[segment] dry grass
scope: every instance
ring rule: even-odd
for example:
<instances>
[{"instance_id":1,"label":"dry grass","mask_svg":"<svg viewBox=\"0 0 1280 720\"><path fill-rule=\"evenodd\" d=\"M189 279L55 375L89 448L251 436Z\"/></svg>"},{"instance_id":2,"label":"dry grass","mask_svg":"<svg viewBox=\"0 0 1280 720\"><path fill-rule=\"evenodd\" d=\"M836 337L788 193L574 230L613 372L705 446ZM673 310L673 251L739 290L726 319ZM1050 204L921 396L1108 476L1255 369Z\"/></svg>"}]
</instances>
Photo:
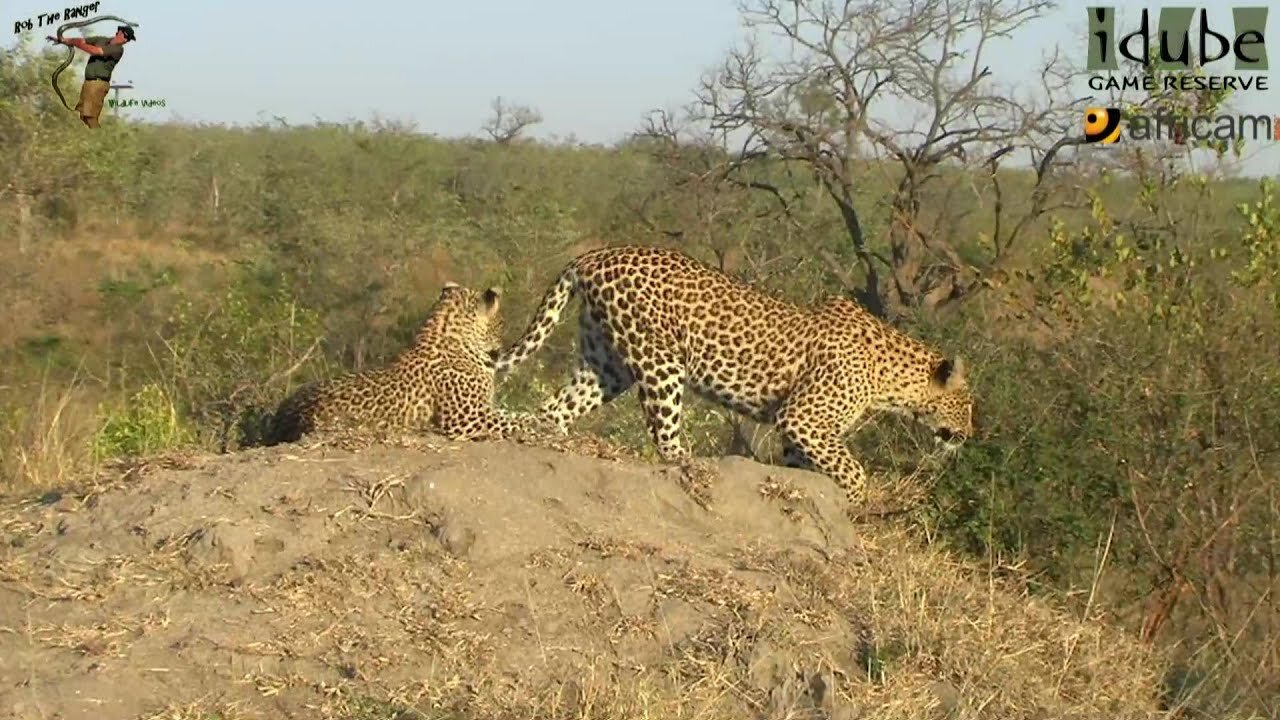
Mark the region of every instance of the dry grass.
<instances>
[{"instance_id":1,"label":"dry grass","mask_svg":"<svg viewBox=\"0 0 1280 720\"><path fill-rule=\"evenodd\" d=\"M12 408L8 413L3 412L5 406L0 404L0 493L19 491L37 492L65 486L92 469L89 443L97 427L95 393L80 379L61 387L51 383L46 375L35 388L0 388L0 401Z\"/></svg>"},{"instance_id":2,"label":"dry grass","mask_svg":"<svg viewBox=\"0 0 1280 720\"><path fill-rule=\"evenodd\" d=\"M224 266L230 257L183 240L190 229L178 226L168 228L159 237L143 238L137 228L128 223L102 224L89 221L73 235L42 231L39 240L26 253L5 252L6 274L0 281L0 303L9 310L10 322L0 325L0 349L8 349L24 338L46 333L54 333L70 342L101 349L111 348L114 335L122 329L120 322L102 322L101 313L104 297L100 289L101 281L134 277L140 273L165 268L178 273L192 273L203 268Z\"/></svg>"},{"instance_id":3,"label":"dry grass","mask_svg":"<svg viewBox=\"0 0 1280 720\"><path fill-rule=\"evenodd\" d=\"M508 444L452 446L437 439L414 449L374 445L355 451L320 443L223 458L189 457L117 469L117 482L100 479L96 492L51 502L11 504L0 513L0 530L17 542L0 551L0 591L26 610L0 614L0 651L38 660L48 684L68 683L86 661L117 681L84 692L111 693L136 680L135 718L257 718L287 706L312 718L672 718L809 717L934 718L945 707L953 718L1155 718L1161 659L1095 617L1071 618L991 574L921 544L905 531L852 527L820 493L821 477L741 462L715 468L725 478L710 489L712 511L702 510L667 470ZM515 517L548 497L565 507L564 524L535 513L534 525L484 519ZM621 510L639 481L658 494L644 512ZM452 546L445 538L470 533L474 544ZM689 512L702 513L701 529L683 525ZM170 692L167 706L144 694ZM618 472L618 486L593 484Z\"/></svg>"}]
</instances>

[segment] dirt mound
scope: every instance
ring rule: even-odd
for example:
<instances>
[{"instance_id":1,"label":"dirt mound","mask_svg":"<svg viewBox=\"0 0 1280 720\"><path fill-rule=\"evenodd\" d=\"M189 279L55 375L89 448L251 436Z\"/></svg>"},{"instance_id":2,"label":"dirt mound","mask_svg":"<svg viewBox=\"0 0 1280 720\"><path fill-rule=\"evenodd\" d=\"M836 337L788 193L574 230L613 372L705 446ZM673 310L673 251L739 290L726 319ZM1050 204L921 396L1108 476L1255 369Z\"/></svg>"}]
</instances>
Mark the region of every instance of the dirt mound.
<instances>
[{"instance_id":1,"label":"dirt mound","mask_svg":"<svg viewBox=\"0 0 1280 720\"><path fill-rule=\"evenodd\" d=\"M1097 621L1082 622L1003 588L982 569L969 567L903 533L848 522L828 479L733 457L714 462L720 478L693 488L676 469L508 443L453 444L431 439L413 447L379 445L353 450L330 446L262 448L134 474L91 496L10 504L0 522L0 716L19 718L562 718L852 718L856 717L1135 718L1153 715L1159 668L1141 647Z\"/></svg>"}]
</instances>

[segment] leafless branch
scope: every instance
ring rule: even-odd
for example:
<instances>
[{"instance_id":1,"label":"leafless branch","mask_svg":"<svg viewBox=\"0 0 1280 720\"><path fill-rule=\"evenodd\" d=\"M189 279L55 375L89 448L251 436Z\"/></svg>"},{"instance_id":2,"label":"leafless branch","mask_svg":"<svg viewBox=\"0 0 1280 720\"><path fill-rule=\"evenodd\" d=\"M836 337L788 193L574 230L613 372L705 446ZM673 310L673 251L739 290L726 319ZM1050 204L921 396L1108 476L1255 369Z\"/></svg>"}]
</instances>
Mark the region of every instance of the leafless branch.
<instances>
[{"instance_id":1,"label":"leafless branch","mask_svg":"<svg viewBox=\"0 0 1280 720\"><path fill-rule=\"evenodd\" d=\"M1063 165L1062 150L1076 144L1077 103L1063 100L1071 75L1056 52L1045 58L1039 86L1029 94L999 84L987 57L992 47L1042 16L1052 5L1047 0L744 0L739 8L750 35L697 87L691 119L701 120L709 131L741 143L741 150L723 166L725 181L772 195L786 211L788 189L773 178L750 174L760 158L771 160L773 170L807 172L838 207L863 275L863 289L883 298L890 310L962 296L973 284L974 270L961 261L945 216L929 222L921 215L934 185L949 175L944 168L993 173L997 163L1008 157L1031 158L1036 176L1032 218L1000 221L1002 235L996 243L1003 253L1027 226L1050 206L1048 178ZM860 216L870 193L876 192L877 164L890 161L891 190L884 200L893 208L888 238L868 238ZM781 38L784 51L767 53L765 37ZM890 253L872 252L872 246L887 241Z\"/></svg>"},{"instance_id":2,"label":"leafless branch","mask_svg":"<svg viewBox=\"0 0 1280 720\"><path fill-rule=\"evenodd\" d=\"M511 106L504 104L502 98L498 97L491 103L492 114L481 128L498 144L507 144L518 138L528 127L542 122L543 118L539 111L531 107L520 105Z\"/></svg>"}]
</instances>

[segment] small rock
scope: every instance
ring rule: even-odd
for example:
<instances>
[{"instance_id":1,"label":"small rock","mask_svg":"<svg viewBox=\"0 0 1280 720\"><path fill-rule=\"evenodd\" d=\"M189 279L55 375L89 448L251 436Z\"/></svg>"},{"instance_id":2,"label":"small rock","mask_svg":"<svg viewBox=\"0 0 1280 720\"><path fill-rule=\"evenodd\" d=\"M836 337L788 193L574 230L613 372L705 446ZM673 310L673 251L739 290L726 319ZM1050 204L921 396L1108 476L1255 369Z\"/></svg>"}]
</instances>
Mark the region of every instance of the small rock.
<instances>
[{"instance_id":1,"label":"small rock","mask_svg":"<svg viewBox=\"0 0 1280 720\"><path fill-rule=\"evenodd\" d=\"M835 705L835 681L834 674L830 672L815 672L809 679L809 695L813 706L827 716L832 715Z\"/></svg>"},{"instance_id":2,"label":"small rock","mask_svg":"<svg viewBox=\"0 0 1280 720\"><path fill-rule=\"evenodd\" d=\"M686 640L700 629L704 621L702 616L697 609L682 599L669 597L664 599L659 603L656 615L663 634L663 641L673 645L678 645Z\"/></svg>"},{"instance_id":3,"label":"small rock","mask_svg":"<svg viewBox=\"0 0 1280 720\"><path fill-rule=\"evenodd\" d=\"M929 685L929 691L936 701L933 707L936 717L951 717L959 711L962 699L960 691L952 683L945 681L937 681Z\"/></svg>"},{"instance_id":4,"label":"small rock","mask_svg":"<svg viewBox=\"0 0 1280 720\"><path fill-rule=\"evenodd\" d=\"M228 582L237 583L245 578L252 568L255 549L255 538L251 529L229 522L220 522L209 528L197 531L195 541L188 549L190 558L198 563L214 565L225 565L227 569L224 577Z\"/></svg>"},{"instance_id":5,"label":"small rock","mask_svg":"<svg viewBox=\"0 0 1280 720\"><path fill-rule=\"evenodd\" d=\"M790 667L788 660L770 643L766 641L761 641L756 644L748 661L747 680L749 686L758 690L769 690L783 682L789 673Z\"/></svg>"},{"instance_id":6,"label":"small rock","mask_svg":"<svg viewBox=\"0 0 1280 720\"><path fill-rule=\"evenodd\" d=\"M265 551L272 554L276 554L284 550L286 546L284 540L279 537L270 536L272 537L260 537L255 539L255 554L260 551Z\"/></svg>"},{"instance_id":7,"label":"small rock","mask_svg":"<svg viewBox=\"0 0 1280 720\"><path fill-rule=\"evenodd\" d=\"M465 557L470 551L476 540L476 534L471 528L447 521L435 526L434 535L448 553L457 558Z\"/></svg>"},{"instance_id":8,"label":"small rock","mask_svg":"<svg viewBox=\"0 0 1280 720\"><path fill-rule=\"evenodd\" d=\"M559 708L565 717L580 717L582 713L582 708L585 695L581 686L577 681L571 679L564 682L561 688Z\"/></svg>"}]
</instances>

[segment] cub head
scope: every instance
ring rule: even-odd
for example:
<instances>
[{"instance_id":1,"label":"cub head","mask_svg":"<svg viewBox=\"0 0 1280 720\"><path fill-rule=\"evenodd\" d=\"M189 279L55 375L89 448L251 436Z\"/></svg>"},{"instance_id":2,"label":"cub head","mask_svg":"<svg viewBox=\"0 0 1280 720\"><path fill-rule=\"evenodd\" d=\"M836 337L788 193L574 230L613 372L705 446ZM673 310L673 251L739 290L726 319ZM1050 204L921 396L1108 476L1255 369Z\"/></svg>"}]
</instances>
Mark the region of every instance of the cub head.
<instances>
[{"instance_id":1,"label":"cub head","mask_svg":"<svg viewBox=\"0 0 1280 720\"><path fill-rule=\"evenodd\" d=\"M476 291L453 282L445 282L432 315L443 319L443 330L471 344L492 358L496 358L502 348L504 329L504 321L501 311L501 288L491 287L483 291Z\"/></svg>"},{"instance_id":2,"label":"cub head","mask_svg":"<svg viewBox=\"0 0 1280 720\"><path fill-rule=\"evenodd\" d=\"M973 402L966 378L964 362L960 357L942 359L931 370L923 403L917 414L933 431L935 441L949 452L957 450L963 442L974 434L973 415Z\"/></svg>"}]
</instances>

